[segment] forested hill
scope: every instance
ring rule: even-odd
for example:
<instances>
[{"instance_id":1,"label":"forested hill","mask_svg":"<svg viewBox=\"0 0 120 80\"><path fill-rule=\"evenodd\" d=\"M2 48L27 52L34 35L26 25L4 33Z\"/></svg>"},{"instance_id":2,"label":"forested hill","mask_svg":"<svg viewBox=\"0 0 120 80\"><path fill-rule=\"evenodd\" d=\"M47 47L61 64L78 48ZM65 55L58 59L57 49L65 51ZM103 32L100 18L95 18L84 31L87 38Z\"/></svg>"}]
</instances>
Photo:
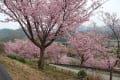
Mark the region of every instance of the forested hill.
<instances>
[{"instance_id":1,"label":"forested hill","mask_svg":"<svg viewBox=\"0 0 120 80\"><path fill-rule=\"evenodd\" d=\"M6 42L12 40L13 41L15 39L21 39L25 37L25 35L23 31L22 30L22 29L13 30L11 29L0 29L0 42ZM56 39L56 41L61 42L66 42L66 39L60 37Z\"/></svg>"},{"instance_id":2,"label":"forested hill","mask_svg":"<svg viewBox=\"0 0 120 80\"><path fill-rule=\"evenodd\" d=\"M24 38L25 36L24 31L23 33L22 29L13 30L11 29L0 29L0 42L5 42L11 40Z\"/></svg>"},{"instance_id":3,"label":"forested hill","mask_svg":"<svg viewBox=\"0 0 120 80\"><path fill-rule=\"evenodd\" d=\"M11 29L0 29L0 42L5 42L11 40L24 38L25 36L24 31L23 33L22 29L13 30ZM93 31L93 28L91 27L86 26L82 26L77 29L75 30L78 31L83 31L81 32L86 31ZM107 33L105 32L109 32L105 30L108 30L103 27L99 27L95 29L97 30L95 32L105 35ZM65 42L67 41L63 38L60 37L56 39L56 41ZM112 36L111 34L110 36Z\"/></svg>"}]
</instances>

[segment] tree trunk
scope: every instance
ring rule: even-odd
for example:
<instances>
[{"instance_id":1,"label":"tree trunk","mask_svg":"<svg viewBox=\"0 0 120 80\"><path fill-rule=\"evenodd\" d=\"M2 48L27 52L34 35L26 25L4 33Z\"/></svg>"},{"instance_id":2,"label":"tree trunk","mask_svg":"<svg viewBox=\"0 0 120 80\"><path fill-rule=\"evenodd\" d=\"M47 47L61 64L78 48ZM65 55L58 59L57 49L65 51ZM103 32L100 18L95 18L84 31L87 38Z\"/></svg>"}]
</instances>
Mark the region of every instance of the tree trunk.
<instances>
[{"instance_id":1,"label":"tree trunk","mask_svg":"<svg viewBox=\"0 0 120 80\"><path fill-rule=\"evenodd\" d=\"M84 59L84 55L82 55L81 58L80 62L80 66L83 66L83 64L85 60Z\"/></svg>"},{"instance_id":2,"label":"tree trunk","mask_svg":"<svg viewBox=\"0 0 120 80\"><path fill-rule=\"evenodd\" d=\"M110 80L112 80L112 75L113 71L114 70L110 69Z\"/></svg>"},{"instance_id":3,"label":"tree trunk","mask_svg":"<svg viewBox=\"0 0 120 80\"><path fill-rule=\"evenodd\" d=\"M44 55L45 49L40 49L40 57L38 61L38 69L39 69L43 70L44 68Z\"/></svg>"},{"instance_id":4,"label":"tree trunk","mask_svg":"<svg viewBox=\"0 0 120 80\"><path fill-rule=\"evenodd\" d=\"M118 38L117 49L117 58L120 59L120 43Z\"/></svg>"}]
</instances>

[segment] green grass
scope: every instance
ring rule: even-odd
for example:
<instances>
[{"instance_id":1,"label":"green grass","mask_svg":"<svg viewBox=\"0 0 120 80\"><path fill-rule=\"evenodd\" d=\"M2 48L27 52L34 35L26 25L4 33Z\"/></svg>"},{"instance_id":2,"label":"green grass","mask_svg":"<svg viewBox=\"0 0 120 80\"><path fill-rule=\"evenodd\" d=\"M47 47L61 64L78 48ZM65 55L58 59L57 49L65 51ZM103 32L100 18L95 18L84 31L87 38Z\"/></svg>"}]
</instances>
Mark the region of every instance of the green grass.
<instances>
[{"instance_id":1,"label":"green grass","mask_svg":"<svg viewBox=\"0 0 120 80\"><path fill-rule=\"evenodd\" d=\"M22 57L12 54L8 54L7 56L8 58L16 60L23 63L26 63L25 59Z\"/></svg>"}]
</instances>

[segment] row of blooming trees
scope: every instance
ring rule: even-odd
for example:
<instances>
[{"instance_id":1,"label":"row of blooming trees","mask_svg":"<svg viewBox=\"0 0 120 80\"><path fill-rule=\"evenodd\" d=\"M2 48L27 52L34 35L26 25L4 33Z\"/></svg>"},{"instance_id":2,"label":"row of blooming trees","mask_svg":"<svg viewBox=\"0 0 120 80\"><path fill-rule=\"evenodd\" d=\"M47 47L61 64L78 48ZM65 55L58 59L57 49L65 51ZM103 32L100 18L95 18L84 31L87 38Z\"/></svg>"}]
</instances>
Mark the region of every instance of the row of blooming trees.
<instances>
[{"instance_id":1,"label":"row of blooming trees","mask_svg":"<svg viewBox=\"0 0 120 80\"><path fill-rule=\"evenodd\" d=\"M33 44L30 40L26 39L23 39L19 40L21 39L17 39L13 42L9 41L10 42L4 43L5 49L6 54L13 54L24 57L25 58L26 58L35 59L33 58L38 59L40 57L40 53L39 55L40 51L39 48ZM67 49L64 45L60 44L62 43L54 42L52 45L47 48L45 54L46 52L45 57L45 58L49 60L50 62L55 63L63 63L63 61L61 61L62 57L66 55L67 51Z\"/></svg>"},{"instance_id":2,"label":"row of blooming trees","mask_svg":"<svg viewBox=\"0 0 120 80\"><path fill-rule=\"evenodd\" d=\"M94 35L90 33L80 32L75 32L77 33L70 34L68 37L68 43L67 47L61 43L59 42L54 42L51 46L47 47L46 51L45 52L45 58L49 60L50 62L55 63L65 63L69 64L70 63L70 59L65 57L69 51L69 49L67 48L71 47L73 55L74 53L75 55L75 57L74 58L78 60L80 62L79 64L81 65L93 67L107 68L107 69L112 67L113 68L115 64L116 58L115 54L114 54L109 50L111 49L106 48L105 44L107 39L105 38L101 35ZM39 55L40 51L39 48L34 45L30 40L26 39L21 40L17 39L13 42L8 42L4 44L5 46L5 52L9 54L9 53L16 54L20 56L22 56L26 58L37 58L37 59L41 56ZM64 61L68 61L69 62L64 62ZM72 58L71 59L72 61Z\"/></svg>"},{"instance_id":3,"label":"row of blooming trees","mask_svg":"<svg viewBox=\"0 0 120 80\"><path fill-rule=\"evenodd\" d=\"M88 20L92 13L94 11L102 5L106 0L0 0L0 12L9 16L7 19L5 19L6 22L11 21L16 21L18 22L28 38L40 49L40 55L38 63L38 68L43 69L44 65L44 57L46 48L52 44L56 38L57 37L64 34L67 31L76 27L78 27L84 22Z\"/></svg>"},{"instance_id":4,"label":"row of blooming trees","mask_svg":"<svg viewBox=\"0 0 120 80\"><path fill-rule=\"evenodd\" d=\"M105 69L109 69L110 73L110 80L112 80L112 72L115 67L116 67L118 59L117 60L119 53L115 54L109 49L111 48L106 48L108 43L107 44L107 40L104 36L92 33L84 33L76 32L78 33L70 34L68 38L69 42L70 43L72 48L74 49L74 53L75 53L77 59L80 60L80 65L82 65L92 67L97 67Z\"/></svg>"},{"instance_id":5,"label":"row of blooming trees","mask_svg":"<svg viewBox=\"0 0 120 80\"><path fill-rule=\"evenodd\" d=\"M113 53L112 52L109 48L106 48L107 40L104 36L96 34L96 35L90 33L86 33L82 32L82 33L80 32L79 32L69 35L68 39L70 44L73 49L74 54L75 54L77 59L80 60L80 65L84 65L94 67L107 68L112 67L116 67L114 66L117 59L115 54Z\"/></svg>"},{"instance_id":6,"label":"row of blooming trees","mask_svg":"<svg viewBox=\"0 0 120 80\"><path fill-rule=\"evenodd\" d=\"M8 54L14 54L27 58L38 58L39 56L39 52L40 52L39 48L32 43L27 39L19 40L21 39L18 39L14 40L14 42L10 41L6 43L4 43L5 47L5 52Z\"/></svg>"}]
</instances>

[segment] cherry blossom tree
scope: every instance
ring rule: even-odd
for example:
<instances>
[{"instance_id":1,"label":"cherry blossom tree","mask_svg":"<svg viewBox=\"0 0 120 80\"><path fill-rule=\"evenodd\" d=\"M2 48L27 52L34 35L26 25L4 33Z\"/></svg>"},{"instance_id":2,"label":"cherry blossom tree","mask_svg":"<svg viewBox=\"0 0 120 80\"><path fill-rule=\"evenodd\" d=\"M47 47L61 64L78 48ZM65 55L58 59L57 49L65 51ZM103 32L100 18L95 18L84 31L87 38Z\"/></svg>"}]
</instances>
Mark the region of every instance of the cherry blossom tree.
<instances>
[{"instance_id":1,"label":"cherry blossom tree","mask_svg":"<svg viewBox=\"0 0 120 80\"><path fill-rule=\"evenodd\" d=\"M112 80L112 77L113 69L117 67L116 64L117 60L117 56L115 54L111 53L110 54L107 48L106 51L103 52L103 53L96 57L93 57L89 58L89 60L84 64L87 66L91 67L95 67L104 69L108 69L110 73L110 80Z\"/></svg>"},{"instance_id":2,"label":"cherry blossom tree","mask_svg":"<svg viewBox=\"0 0 120 80\"><path fill-rule=\"evenodd\" d=\"M118 14L112 13L112 14L105 12L107 13L103 13L102 15L102 19L104 23L108 28L109 30L110 28L110 32L114 35L114 37L117 43L117 49L116 53L118 58L120 59L120 39L119 41L120 35L120 18L116 15Z\"/></svg>"},{"instance_id":3,"label":"cherry blossom tree","mask_svg":"<svg viewBox=\"0 0 120 80\"><path fill-rule=\"evenodd\" d=\"M38 47L33 44L30 40L26 39L17 39L13 42L9 41L10 42L4 43L5 47L5 50L6 54L14 54L27 58L38 58L39 56L40 51Z\"/></svg>"},{"instance_id":4,"label":"cherry blossom tree","mask_svg":"<svg viewBox=\"0 0 120 80\"><path fill-rule=\"evenodd\" d=\"M103 50L106 48L102 47L103 44L101 43L106 42L103 40L105 40L103 36L97 35L98 36L94 37L95 36L89 33L79 32L76 33L72 33L74 34L69 35L68 39L71 46L74 50L75 55L76 53L76 58L80 60L80 65L84 65L84 64L88 59L89 61L89 57L90 58L97 54L102 53L106 50Z\"/></svg>"},{"instance_id":5,"label":"cherry blossom tree","mask_svg":"<svg viewBox=\"0 0 120 80\"><path fill-rule=\"evenodd\" d=\"M45 50L48 46L52 44L56 38L57 37L63 34L70 29L73 29L74 27L78 27L84 22L88 20L92 13L94 11L107 1L108 0L1 0L0 7L0 12L9 16L9 18L5 19L6 22L11 21L17 21L20 25L26 35L36 46L40 48L40 57L38 63L38 68L43 69L44 65L44 58Z\"/></svg>"},{"instance_id":6,"label":"cherry blossom tree","mask_svg":"<svg viewBox=\"0 0 120 80\"><path fill-rule=\"evenodd\" d=\"M117 46L114 47L114 49L116 49L115 55L116 54L118 59L116 59L116 61L114 65L116 66L120 60L120 42L119 37L120 39L120 32L119 34L120 30L120 18L116 15L118 14L113 13L111 14L107 12L106 13L102 13L101 18L102 16L103 23L104 21L105 27L106 25L109 30L111 35L112 34L113 34L115 41L116 39ZM110 68L110 80L112 80L112 70L114 69Z\"/></svg>"},{"instance_id":7,"label":"cherry blossom tree","mask_svg":"<svg viewBox=\"0 0 120 80\"><path fill-rule=\"evenodd\" d=\"M117 58L115 54L111 52L109 48L106 48L107 40L104 36L97 34L90 33L80 32L76 32L78 33L74 33L70 35L69 35L68 39L70 43L70 44L74 50L75 55L76 53L76 58L80 60L80 65L84 66L95 67L106 69L109 69L110 71L110 80L112 80L112 72L113 70L116 66Z\"/></svg>"}]
</instances>

